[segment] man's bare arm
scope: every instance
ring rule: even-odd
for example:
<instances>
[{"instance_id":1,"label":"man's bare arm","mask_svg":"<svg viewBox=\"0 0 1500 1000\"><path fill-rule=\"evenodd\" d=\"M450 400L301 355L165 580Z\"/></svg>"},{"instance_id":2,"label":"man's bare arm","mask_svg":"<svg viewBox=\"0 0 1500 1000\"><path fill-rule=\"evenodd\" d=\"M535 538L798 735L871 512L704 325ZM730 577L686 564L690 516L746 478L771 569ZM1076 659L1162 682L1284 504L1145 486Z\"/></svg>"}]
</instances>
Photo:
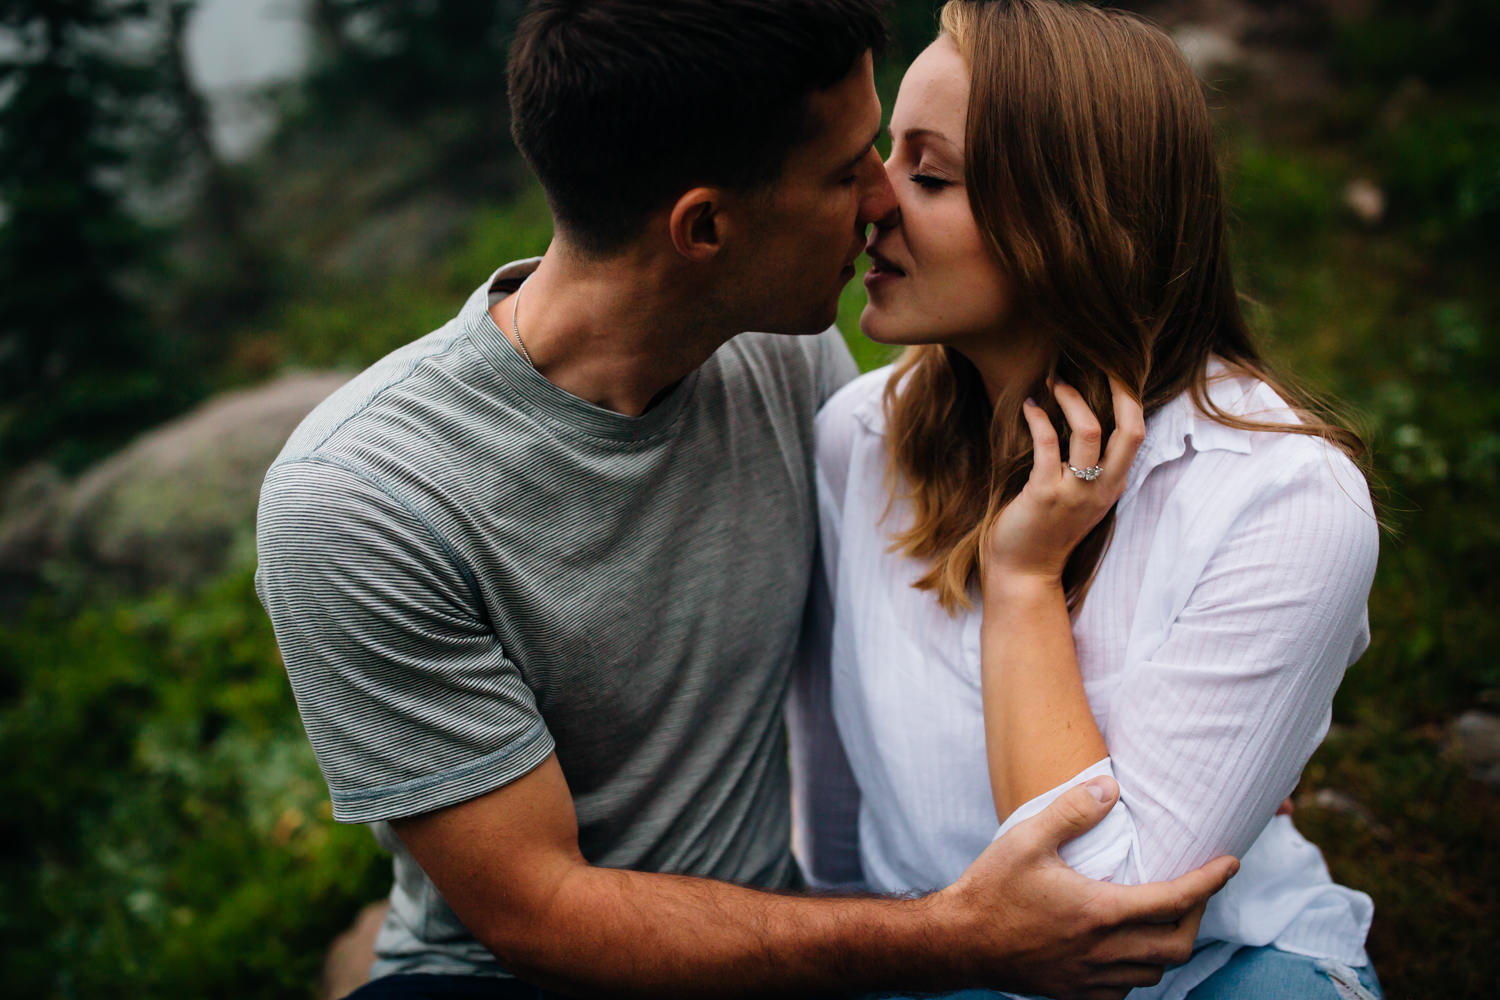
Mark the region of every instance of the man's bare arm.
<instances>
[{"instance_id":1,"label":"man's bare arm","mask_svg":"<svg viewBox=\"0 0 1500 1000\"><path fill-rule=\"evenodd\" d=\"M1188 957L1202 904L1230 876L1234 862L1225 858L1171 883L1126 888L1090 881L1068 870L1056 856L1056 845L1090 827L1106 813L1116 793L1111 783L1101 803L1080 786L991 846L954 886L918 899L819 897L767 893L711 880L594 867L581 857L570 793L555 757L516 782L469 802L393 823L393 827L463 922L512 972L541 986L584 995L754 995L779 991L845 993L879 989L943 990L982 985L1061 997L1122 997L1128 987L1155 983L1164 964Z\"/></svg>"}]
</instances>

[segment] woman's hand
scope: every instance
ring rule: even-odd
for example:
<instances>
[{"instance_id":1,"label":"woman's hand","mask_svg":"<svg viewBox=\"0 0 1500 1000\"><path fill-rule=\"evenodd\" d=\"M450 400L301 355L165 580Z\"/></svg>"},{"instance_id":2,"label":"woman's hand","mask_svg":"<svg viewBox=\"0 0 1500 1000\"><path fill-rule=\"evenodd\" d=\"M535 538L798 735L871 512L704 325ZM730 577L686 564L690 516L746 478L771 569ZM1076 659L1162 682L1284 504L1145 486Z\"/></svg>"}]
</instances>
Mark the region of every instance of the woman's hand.
<instances>
[{"instance_id":1,"label":"woman's hand","mask_svg":"<svg viewBox=\"0 0 1500 1000\"><path fill-rule=\"evenodd\" d=\"M1033 436L1034 465L1023 491L1003 509L987 535L984 583L1024 577L1050 583L1060 582L1069 554L1123 494L1130 467L1146 433L1142 408L1116 379L1110 378L1115 426L1101 460L1101 425L1079 392L1060 381L1054 385L1054 395L1070 427L1070 463L1061 461L1058 436L1044 411L1028 399L1022 411ZM1069 464L1080 471L1099 465L1098 477L1089 481L1070 472Z\"/></svg>"}]
</instances>

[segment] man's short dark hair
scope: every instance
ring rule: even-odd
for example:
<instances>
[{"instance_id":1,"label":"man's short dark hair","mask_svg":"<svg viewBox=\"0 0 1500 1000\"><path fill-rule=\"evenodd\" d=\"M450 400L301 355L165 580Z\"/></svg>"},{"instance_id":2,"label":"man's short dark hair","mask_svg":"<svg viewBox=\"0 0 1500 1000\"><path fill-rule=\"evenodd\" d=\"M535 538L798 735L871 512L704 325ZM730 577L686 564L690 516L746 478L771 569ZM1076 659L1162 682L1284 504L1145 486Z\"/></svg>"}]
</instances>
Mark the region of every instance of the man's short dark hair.
<instances>
[{"instance_id":1,"label":"man's short dark hair","mask_svg":"<svg viewBox=\"0 0 1500 1000\"><path fill-rule=\"evenodd\" d=\"M808 98L845 78L866 50L879 50L885 41L884 0L533 0L519 27L511 50L508 75L513 138L542 183L559 228L583 251L604 255L617 250L639 235L649 214L698 183L751 191L776 180L791 150L818 130Z\"/></svg>"}]
</instances>

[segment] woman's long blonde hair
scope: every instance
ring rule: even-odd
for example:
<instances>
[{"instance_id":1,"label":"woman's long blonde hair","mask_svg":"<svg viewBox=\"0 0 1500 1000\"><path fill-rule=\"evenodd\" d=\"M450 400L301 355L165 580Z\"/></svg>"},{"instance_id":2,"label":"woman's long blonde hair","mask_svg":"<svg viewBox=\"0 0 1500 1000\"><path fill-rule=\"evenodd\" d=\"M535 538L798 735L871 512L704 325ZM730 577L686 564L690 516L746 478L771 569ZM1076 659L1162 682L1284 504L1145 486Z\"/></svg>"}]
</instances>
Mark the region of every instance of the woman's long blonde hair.
<instances>
[{"instance_id":1,"label":"woman's long blonde hair","mask_svg":"<svg viewBox=\"0 0 1500 1000\"><path fill-rule=\"evenodd\" d=\"M1079 389L1108 432L1113 428L1109 375L1136 391L1148 415L1186 390L1203 413L1228 426L1321 436L1358 460L1364 444L1308 392L1271 375L1250 335L1235 291L1226 241L1225 213L1208 109L1199 82L1168 35L1133 14L1058 0L950 0L941 11L942 32L952 37L971 71L964 174L972 212L1028 326L1042 335L1047 355L1030 384L1006 386L1004 397L990 402L978 372L959 352L942 346L909 347L898 361L885 395L893 493L910 499L915 520L896 536L895 549L929 565L915 586L932 591L950 614L969 606L986 528L1026 482L1032 463L1030 438L1019 411L1028 394L1043 403L1065 443L1068 429L1046 386L1056 377ZM1300 425L1241 420L1216 406L1206 394L1210 356L1267 383L1299 413ZM1114 522L1114 510L1072 552L1063 578L1070 607L1080 603L1107 546Z\"/></svg>"}]
</instances>

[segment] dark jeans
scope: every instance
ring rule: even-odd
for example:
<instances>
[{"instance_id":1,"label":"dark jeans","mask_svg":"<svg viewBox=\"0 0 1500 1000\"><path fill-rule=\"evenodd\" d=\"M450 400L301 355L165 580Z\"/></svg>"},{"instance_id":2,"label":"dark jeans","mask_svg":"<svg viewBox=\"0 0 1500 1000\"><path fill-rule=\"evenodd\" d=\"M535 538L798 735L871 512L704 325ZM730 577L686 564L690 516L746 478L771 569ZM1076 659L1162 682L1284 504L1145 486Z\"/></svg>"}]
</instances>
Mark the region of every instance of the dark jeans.
<instances>
[{"instance_id":1,"label":"dark jeans","mask_svg":"<svg viewBox=\"0 0 1500 1000\"><path fill-rule=\"evenodd\" d=\"M374 979L349 995L349 1000L564 1000L563 996L511 979L488 977L452 975L404 974Z\"/></svg>"}]
</instances>

